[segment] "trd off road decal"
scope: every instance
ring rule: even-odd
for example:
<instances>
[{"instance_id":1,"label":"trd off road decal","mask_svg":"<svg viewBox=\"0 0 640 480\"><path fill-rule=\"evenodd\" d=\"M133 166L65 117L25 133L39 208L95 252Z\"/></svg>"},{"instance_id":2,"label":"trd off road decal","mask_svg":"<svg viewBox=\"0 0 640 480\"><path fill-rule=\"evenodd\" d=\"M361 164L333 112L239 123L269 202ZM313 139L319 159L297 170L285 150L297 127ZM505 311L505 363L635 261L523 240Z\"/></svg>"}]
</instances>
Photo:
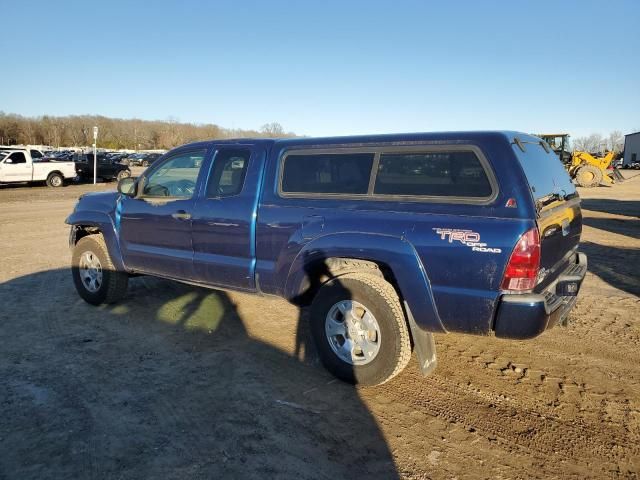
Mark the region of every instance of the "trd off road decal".
<instances>
[{"instance_id":1,"label":"trd off road decal","mask_svg":"<svg viewBox=\"0 0 640 480\"><path fill-rule=\"evenodd\" d=\"M458 242L471 248L471 250L475 252L496 253L500 253L503 251L499 248L494 248L488 247L486 243L481 242L481 238L480 234L471 230L443 228L432 228L439 235L441 240L447 240L449 243Z\"/></svg>"}]
</instances>

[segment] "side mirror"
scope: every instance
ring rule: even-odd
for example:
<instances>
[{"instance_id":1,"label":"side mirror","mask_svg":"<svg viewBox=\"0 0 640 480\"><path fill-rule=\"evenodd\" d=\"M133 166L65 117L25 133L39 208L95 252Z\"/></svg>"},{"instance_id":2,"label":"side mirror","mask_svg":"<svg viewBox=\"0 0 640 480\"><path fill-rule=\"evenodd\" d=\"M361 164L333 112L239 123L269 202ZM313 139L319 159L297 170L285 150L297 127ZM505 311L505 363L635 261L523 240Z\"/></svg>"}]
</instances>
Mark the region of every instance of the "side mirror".
<instances>
[{"instance_id":1,"label":"side mirror","mask_svg":"<svg viewBox=\"0 0 640 480\"><path fill-rule=\"evenodd\" d=\"M134 197L136 193L136 179L131 177L127 177L120 180L117 187L118 192L126 196Z\"/></svg>"},{"instance_id":2,"label":"side mirror","mask_svg":"<svg viewBox=\"0 0 640 480\"><path fill-rule=\"evenodd\" d=\"M4 163L7 164L12 164L13 162L14 161L10 158L6 159Z\"/></svg>"}]
</instances>

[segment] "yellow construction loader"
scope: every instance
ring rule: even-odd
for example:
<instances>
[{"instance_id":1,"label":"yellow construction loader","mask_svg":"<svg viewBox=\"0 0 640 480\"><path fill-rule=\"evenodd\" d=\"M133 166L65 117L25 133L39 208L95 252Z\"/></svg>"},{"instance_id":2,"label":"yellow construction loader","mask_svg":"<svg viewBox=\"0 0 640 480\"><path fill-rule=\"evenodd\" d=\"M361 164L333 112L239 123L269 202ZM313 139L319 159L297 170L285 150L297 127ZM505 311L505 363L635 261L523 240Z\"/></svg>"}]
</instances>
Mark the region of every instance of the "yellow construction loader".
<instances>
[{"instance_id":1,"label":"yellow construction loader","mask_svg":"<svg viewBox=\"0 0 640 480\"><path fill-rule=\"evenodd\" d=\"M610 169L609 168L616 155L616 152L607 152L604 157L595 157L588 152L580 151L569 152L569 134L536 134L542 139L556 152L568 171L572 179L574 179L579 186L586 187L594 187L601 184L610 185L624 181L624 178L616 168Z\"/></svg>"}]
</instances>

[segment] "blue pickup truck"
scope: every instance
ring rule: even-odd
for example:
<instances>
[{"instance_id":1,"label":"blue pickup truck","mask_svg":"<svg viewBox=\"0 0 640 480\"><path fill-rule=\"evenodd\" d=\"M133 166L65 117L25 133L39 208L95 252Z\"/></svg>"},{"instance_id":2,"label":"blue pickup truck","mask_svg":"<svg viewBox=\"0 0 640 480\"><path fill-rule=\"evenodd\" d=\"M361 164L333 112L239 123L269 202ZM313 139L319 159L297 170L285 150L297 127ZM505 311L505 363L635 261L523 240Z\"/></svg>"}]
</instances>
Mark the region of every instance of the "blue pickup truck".
<instances>
[{"instance_id":1,"label":"blue pickup truck","mask_svg":"<svg viewBox=\"0 0 640 480\"><path fill-rule=\"evenodd\" d=\"M542 139L518 132L456 132L324 138L250 139L199 142L179 147L164 155L138 178L121 179L117 192L83 194L66 223L71 224L72 276L79 295L90 304L113 303L125 295L130 275L152 275L200 286L281 296L310 308L310 329L323 363L337 378L372 386L389 380L406 366L414 349L423 373L429 373L437 363L432 333L457 332L526 340L565 320L574 303L587 269L586 256L578 251L582 222L579 195L556 155Z\"/></svg>"}]
</instances>

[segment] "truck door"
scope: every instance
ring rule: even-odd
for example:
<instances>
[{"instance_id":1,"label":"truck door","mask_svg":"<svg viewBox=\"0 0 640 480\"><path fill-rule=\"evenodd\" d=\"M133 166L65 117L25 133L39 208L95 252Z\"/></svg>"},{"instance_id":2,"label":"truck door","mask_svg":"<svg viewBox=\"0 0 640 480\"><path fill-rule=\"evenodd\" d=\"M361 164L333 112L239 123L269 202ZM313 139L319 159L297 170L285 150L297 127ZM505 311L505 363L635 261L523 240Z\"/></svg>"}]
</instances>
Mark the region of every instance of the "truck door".
<instances>
[{"instance_id":1,"label":"truck door","mask_svg":"<svg viewBox=\"0 0 640 480\"><path fill-rule=\"evenodd\" d=\"M204 283L244 290L255 290L254 272L255 262L255 217L262 167L265 160L265 151L263 147L235 145L217 147L211 163L207 182L201 196L196 204L192 221L192 234L194 253L194 269L197 280Z\"/></svg>"},{"instance_id":2,"label":"truck door","mask_svg":"<svg viewBox=\"0 0 640 480\"><path fill-rule=\"evenodd\" d=\"M115 169L116 168L113 163L107 158L103 156L98 155L98 169L97 171L99 176L106 179L110 179L114 177Z\"/></svg>"},{"instance_id":3,"label":"truck door","mask_svg":"<svg viewBox=\"0 0 640 480\"><path fill-rule=\"evenodd\" d=\"M30 162L28 162L24 152L18 151L10 154L0 166L0 181L7 182L23 182L32 180L32 166Z\"/></svg>"},{"instance_id":4,"label":"truck door","mask_svg":"<svg viewBox=\"0 0 640 480\"><path fill-rule=\"evenodd\" d=\"M206 149L185 149L176 152L157 164L143 175L138 183L138 191L135 198L123 196L118 207L120 211L120 237L125 265L133 270L177 279L193 280L193 251L191 237L192 216L201 175L201 168L206 155Z\"/></svg>"}]
</instances>

